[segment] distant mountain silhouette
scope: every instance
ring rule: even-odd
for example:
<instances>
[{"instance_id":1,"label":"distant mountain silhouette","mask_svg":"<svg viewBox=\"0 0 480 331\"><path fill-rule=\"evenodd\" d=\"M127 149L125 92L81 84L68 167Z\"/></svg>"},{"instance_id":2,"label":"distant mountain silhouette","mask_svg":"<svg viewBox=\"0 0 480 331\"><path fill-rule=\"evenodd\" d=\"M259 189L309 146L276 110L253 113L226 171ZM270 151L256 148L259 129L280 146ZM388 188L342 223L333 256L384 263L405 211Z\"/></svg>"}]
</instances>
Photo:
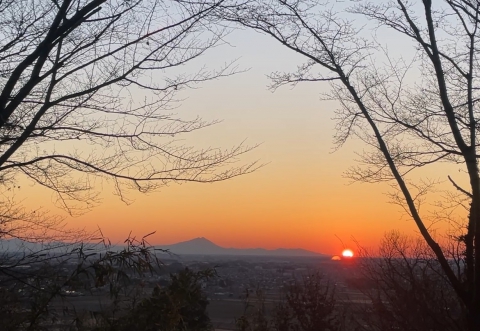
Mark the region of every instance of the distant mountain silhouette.
<instances>
[{"instance_id":1,"label":"distant mountain silhouette","mask_svg":"<svg viewBox=\"0 0 480 331\"><path fill-rule=\"evenodd\" d=\"M36 252L45 249L59 249L68 246L68 244L60 242L51 242L47 243L33 242L28 242L16 238L12 239L0 239L0 251L3 252L9 251L12 252L17 252L22 251L31 252L29 251Z\"/></svg>"},{"instance_id":2,"label":"distant mountain silhouette","mask_svg":"<svg viewBox=\"0 0 480 331\"><path fill-rule=\"evenodd\" d=\"M260 248L241 249L231 248L225 248L217 245L204 237L202 237L169 245L162 245L156 246L156 248L165 249L174 254L183 255L190 255L194 254L199 255L216 255L263 256L324 256L321 254L302 249L288 249L282 248L271 250Z\"/></svg>"},{"instance_id":3,"label":"distant mountain silhouette","mask_svg":"<svg viewBox=\"0 0 480 331\"><path fill-rule=\"evenodd\" d=\"M282 248L271 250L260 248L241 249L231 248L225 248L218 245L203 237L190 240L170 245L159 245L154 248L165 249L174 254L181 255L222 255L245 256L282 256L286 257L299 256L324 256L326 255L298 248L296 249L288 249ZM56 253L65 252L71 250L75 245L59 242L53 242L46 244L34 243L30 243L17 239L11 239L7 240L0 240L0 252L8 252L12 253L19 252L24 252L29 253L47 249L50 253ZM115 251L123 249L123 245L113 245L107 249ZM97 249L102 250L106 249L102 246L95 246L95 244L90 244Z\"/></svg>"},{"instance_id":4,"label":"distant mountain silhouette","mask_svg":"<svg viewBox=\"0 0 480 331\"><path fill-rule=\"evenodd\" d=\"M80 247L80 243L70 243L58 241L59 242L47 242L43 243L39 242L29 242L19 239L16 238L12 239L0 239L0 253L23 253L28 254L36 252L47 252L55 254L69 252L76 248ZM84 243L83 245L84 249L94 249L100 251L105 250L104 246L93 243ZM111 250L119 250L123 247L118 245L116 246L112 246Z\"/></svg>"}]
</instances>

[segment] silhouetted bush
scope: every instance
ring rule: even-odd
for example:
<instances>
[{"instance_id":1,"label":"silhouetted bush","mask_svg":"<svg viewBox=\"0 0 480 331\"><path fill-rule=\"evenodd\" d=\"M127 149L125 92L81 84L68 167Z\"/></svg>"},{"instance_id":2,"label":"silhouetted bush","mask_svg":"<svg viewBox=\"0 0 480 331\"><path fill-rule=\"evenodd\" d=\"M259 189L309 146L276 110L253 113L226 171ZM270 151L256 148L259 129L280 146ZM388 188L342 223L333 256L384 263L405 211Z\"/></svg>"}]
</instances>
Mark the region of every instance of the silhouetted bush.
<instances>
[{"instance_id":1,"label":"silhouetted bush","mask_svg":"<svg viewBox=\"0 0 480 331\"><path fill-rule=\"evenodd\" d=\"M204 331L208 331L213 329L211 322L206 310L208 303L207 298L201 287L201 283L215 274L210 270L199 272L194 272L186 268L177 274L171 274L171 284L165 288L155 287L151 296L143 300L133 309L115 323L114 330L135 331L183 331L187 330Z\"/></svg>"},{"instance_id":2,"label":"silhouetted bush","mask_svg":"<svg viewBox=\"0 0 480 331\"><path fill-rule=\"evenodd\" d=\"M246 292L244 314L236 320L237 327L241 331L335 331L341 330L341 316L336 308L335 290L331 283L318 273L313 273L298 280L288 287L286 291L285 296L282 300L275 304L273 310L269 312L266 308L265 301L265 297L263 291L259 289L256 290L253 297L249 291Z\"/></svg>"}]
</instances>

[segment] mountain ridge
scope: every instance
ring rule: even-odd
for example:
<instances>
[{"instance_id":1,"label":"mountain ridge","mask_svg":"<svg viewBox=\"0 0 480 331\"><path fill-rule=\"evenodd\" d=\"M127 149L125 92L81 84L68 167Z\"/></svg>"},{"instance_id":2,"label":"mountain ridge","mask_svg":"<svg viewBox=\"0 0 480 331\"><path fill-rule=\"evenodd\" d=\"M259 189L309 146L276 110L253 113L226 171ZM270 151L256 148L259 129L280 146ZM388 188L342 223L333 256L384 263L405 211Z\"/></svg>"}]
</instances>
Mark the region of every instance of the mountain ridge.
<instances>
[{"instance_id":1,"label":"mountain ridge","mask_svg":"<svg viewBox=\"0 0 480 331\"><path fill-rule=\"evenodd\" d=\"M153 245L154 248L168 250L170 254L183 255L219 255L242 256L273 256L296 257L294 256L315 257L328 256L328 254L314 252L299 248L295 248L291 249L287 248L267 249L263 248L227 248L219 246L208 239L204 237L199 237L168 245ZM42 244L43 243L32 243L17 239L0 239L0 252L37 252L41 250L47 250L53 253L64 252L79 244L77 243L72 243L54 242ZM123 249L124 245L113 245L106 249L115 250ZM96 247L96 243L91 243L92 247ZM103 246L101 249L105 249Z\"/></svg>"},{"instance_id":2,"label":"mountain ridge","mask_svg":"<svg viewBox=\"0 0 480 331\"><path fill-rule=\"evenodd\" d=\"M263 248L226 248L216 244L204 237L198 237L192 239L168 245L155 245L156 248L168 250L171 253L181 255L217 255L262 256L326 256L326 254L318 253L299 248L295 248L291 249L287 248L267 249Z\"/></svg>"}]
</instances>

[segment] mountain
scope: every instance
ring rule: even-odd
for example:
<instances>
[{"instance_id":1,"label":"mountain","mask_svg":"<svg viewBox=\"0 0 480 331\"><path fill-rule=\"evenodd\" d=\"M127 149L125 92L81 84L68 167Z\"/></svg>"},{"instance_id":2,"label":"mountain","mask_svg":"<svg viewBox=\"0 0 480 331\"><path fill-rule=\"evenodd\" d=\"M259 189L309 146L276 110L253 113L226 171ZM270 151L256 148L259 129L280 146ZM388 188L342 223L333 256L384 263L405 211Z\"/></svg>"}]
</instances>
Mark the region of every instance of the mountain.
<instances>
[{"instance_id":1,"label":"mountain","mask_svg":"<svg viewBox=\"0 0 480 331\"><path fill-rule=\"evenodd\" d=\"M260 248L241 249L231 248L225 248L217 245L206 238L201 237L190 240L170 245L166 245L156 246L156 248L168 250L171 253L181 255L189 255L193 254L198 255L223 255L256 256L286 256L284 257L293 256L322 256L324 255L302 249L287 249L283 248L271 250Z\"/></svg>"},{"instance_id":2,"label":"mountain","mask_svg":"<svg viewBox=\"0 0 480 331\"><path fill-rule=\"evenodd\" d=\"M60 242L49 242L45 243L37 242L28 242L20 239L14 238L12 239L0 239L0 252L23 252L27 253L38 252L43 250L47 250L50 252L64 252L75 247L79 245Z\"/></svg>"},{"instance_id":3,"label":"mountain","mask_svg":"<svg viewBox=\"0 0 480 331\"><path fill-rule=\"evenodd\" d=\"M226 248L219 246L205 238L202 237L170 245L155 246L155 248L163 249L167 250L171 253L179 255L220 255L243 256L271 256L294 257L303 256L307 257L322 256L326 255L300 249L289 249L281 248L273 250L269 250L261 248L240 249L232 248ZM34 243L30 243L17 239L10 239L8 240L0 240L0 252L18 253L23 252L25 253L38 252L42 250L47 250L51 253L64 253L71 250L78 245L59 242L53 242L46 244ZM121 245L114 245L108 250L120 250L124 247ZM94 249L104 250L104 246L95 246L95 244L91 244Z\"/></svg>"}]
</instances>

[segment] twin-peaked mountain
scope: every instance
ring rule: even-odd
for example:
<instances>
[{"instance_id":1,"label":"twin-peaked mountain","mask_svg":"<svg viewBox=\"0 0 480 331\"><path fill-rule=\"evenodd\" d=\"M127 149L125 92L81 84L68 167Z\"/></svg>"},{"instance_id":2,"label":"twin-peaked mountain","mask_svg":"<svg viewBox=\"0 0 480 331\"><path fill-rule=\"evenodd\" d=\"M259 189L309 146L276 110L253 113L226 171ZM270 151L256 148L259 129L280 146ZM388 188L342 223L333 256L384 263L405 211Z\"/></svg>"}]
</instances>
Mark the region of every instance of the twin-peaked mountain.
<instances>
[{"instance_id":1,"label":"twin-peaked mountain","mask_svg":"<svg viewBox=\"0 0 480 331\"><path fill-rule=\"evenodd\" d=\"M235 248L226 248L219 246L205 238L202 237L170 245L162 245L156 246L156 248L165 249L174 254L183 255L189 255L193 254L200 255L227 255L250 256L324 256L321 254L302 249L288 249L282 248L271 250L260 248L239 249Z\"/></svg>"}]
</instances>

